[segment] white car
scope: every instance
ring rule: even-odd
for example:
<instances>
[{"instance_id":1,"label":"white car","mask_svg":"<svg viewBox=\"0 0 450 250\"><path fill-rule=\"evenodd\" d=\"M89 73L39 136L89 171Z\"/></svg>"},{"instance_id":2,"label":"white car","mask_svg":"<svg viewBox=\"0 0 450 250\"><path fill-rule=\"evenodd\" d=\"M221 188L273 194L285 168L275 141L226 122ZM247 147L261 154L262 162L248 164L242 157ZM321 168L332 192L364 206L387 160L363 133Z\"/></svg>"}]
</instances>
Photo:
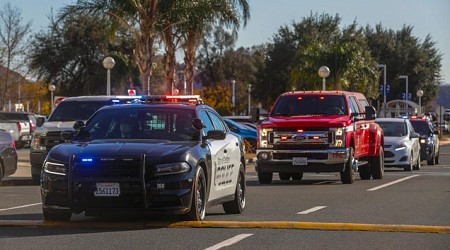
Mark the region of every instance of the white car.
<instances>
[{"instance_id":1,"label":"white car","mask_svg":"<svg viewBox=\"0 0 450 250\"><path fill-rule=\"evenodd\" d=\"M421 166L419 134L415 132L412 125L408 119L400 118L377 118L374 122L378 123L383 130L384 134L384 155L385 159L384 164L385 167L397 167L402 168L406 171L419 170Z\"/></svg>"}]
</instances>

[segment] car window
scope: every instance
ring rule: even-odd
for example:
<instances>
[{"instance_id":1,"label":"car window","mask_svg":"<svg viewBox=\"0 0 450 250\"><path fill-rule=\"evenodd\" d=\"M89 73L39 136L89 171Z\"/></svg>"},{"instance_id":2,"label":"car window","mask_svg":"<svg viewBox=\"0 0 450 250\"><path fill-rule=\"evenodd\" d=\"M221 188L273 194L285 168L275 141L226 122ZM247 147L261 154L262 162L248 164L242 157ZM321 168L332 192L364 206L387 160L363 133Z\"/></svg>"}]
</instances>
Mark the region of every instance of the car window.
<instances>
[{"instance_id":1,"label":"car window","mask_svg":"<svg viewBox=\"0 0 450 250\"><path fill-rule=\"evenodd\" d=\"M210 116L214 126L215 130L220 130L225 131L226 129L225 125L222 120L221 118L220 118L215 114L211 112L208 112Z\"/></svg>"},{"instance_id":2,"label":"car window","mask_svg":"<svg viewBox=\"0 0 450 250\"><path fill-rule=\"evenodd\" d=\"M64 101L60 103L52 113L48 120L49 122L54 121L67 121L86 120L96 111L102 107L108 105L110 101L85 101L81 102L75 101Z\"/></svg>"},{"instance_id":3,"label":"car window","mask_svg":"<svg viewBox=\"0 0 450 250\"><path fill-rule=\"evenodd\" d=\"M191 140L199 140L199 131L195 130L192 125L192 121L195 117L195 110L183 110L163 108L142 108L130 107L127 108L103 110L91 118L86 125L86 128L81 131L76 139L83 140L118 139L159 139L180 141Z\"/></svg>"},{"instance_id":4,"label":"car window","mask_svg":"<svg viewBox=\"0 0 450 250\"><path fill-rule=\"evenodd\" d=\"M413 126L415 131L421 135L430 135L430 134L433 130L429 123L425 121L412 121L412 126Z\"/></svg>"},{"instance_id":5,"label":"car window","mask_svg":"<svg viewBox=\"0 0 450 250\"><path fill-rule=\"evenodd\" d=\"M349 99L350 106L351 112L352 113L358 113L359 115L360 111L356 102L356 100L352 95Z\"/></svg>"},{"instance_id":6,"label":"car window","mask_svg":"<svg viewBox=\"0 0 450 250\"><path fill-rule=\"evenodd\" d=\"M388 122L382 121L384 122L376 122L379 124L383 131L385 136L394 137L402 137L407 135L407 128L405 123L403 122Z\"/></svg>"},{"instance_id":7,"label":"car window","mask_svg":"<svg viewBox=\"0 0 450 250\"><path fill-rule=\"evenodd\" d=\"M283 96L279 98L273 109L271 113L272 116L287 116L330 115L347 115L348 113L346 105L344 96L332 95L326 95L322 96L316 95L312 95L310 96L307 95L303 96Z\"/></svg>"}]
</instances>

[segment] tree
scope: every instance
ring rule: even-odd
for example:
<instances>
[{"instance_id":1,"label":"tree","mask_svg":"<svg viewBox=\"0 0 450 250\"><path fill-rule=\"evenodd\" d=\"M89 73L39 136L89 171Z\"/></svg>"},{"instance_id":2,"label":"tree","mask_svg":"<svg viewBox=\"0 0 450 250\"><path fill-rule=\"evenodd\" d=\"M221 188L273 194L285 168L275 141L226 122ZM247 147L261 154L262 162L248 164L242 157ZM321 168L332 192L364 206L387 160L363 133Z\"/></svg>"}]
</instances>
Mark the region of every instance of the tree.
<instances>
[{"instance_id":1,"label":"tree","mask_svg":"<svg viewBox=\"0 0 450 250\"><path fill-rule=\"evenodd\" d=\"M12 84L17 84L18 90L18 100L20 103L20 82L11 82L10 75L10 71L15 71L19 69L23 63L18 61L25 59L22 56L26 54L27 42L27 36L30 31L31 22L29 22L24 25L21 24L22 20L21 13L18 8L13 8L8 2L0 12L0 43L1 53L0 62L5 65L6 70L5 79L0 86L0 110L2 110L5 104L5 100L10 90L16 88L11 88Z\"/></svg>"},{"instance_id":2,"label":"tree","mask_svg":"<svg viewBox=\"0 0 450 250\"><path fill-rule=\"evenodd\" d=\"M401 99L401 94L405 92L405 81L397 77L400 75L408 75L409 81L408 92L412 94L412 100L418 101L418 97L414 96L417 90L423 90L425 94L422 98L422 103L426 103L434 99L437 94L437 84L441 80L440 75L442 55L438 50L432 40L429 34L422 40L413 35L413 27L409 26L403 26L401 30L396 31L384 28L380 23L373 28L367 25L364 32L367 39L370 52L377 62L383 64L387 64L387 81L391 87L388 99Z\"/></svg>"},{"instance_id":3,"label":"tree","mask_svg":"<svg viewBox=\"0 0 450 250\"><path fill-rule=\"evenodd\" d=\"M67 15L58 22L51 18L48 32L42 32L37 34L32 44L31 63L30 67L35 72L38 79L43 79L46 83L57 85L58 94L68 96L90 94L105 94L106 90L105 79L106 74L101 62L105 56L110 55L115 58L116 64L112 72L113 80L111 85L113 89L112 93L121 94L126 94L125 89L129 87L136 73L136 69L132 60L130 60L128 54L132 52L133 42L126 32L119 32L120 36L112 38L106 34L111 34L110 26L101 18L95 17L85 14L75 14L71 15Z\"/></svg>"}]
</instances>

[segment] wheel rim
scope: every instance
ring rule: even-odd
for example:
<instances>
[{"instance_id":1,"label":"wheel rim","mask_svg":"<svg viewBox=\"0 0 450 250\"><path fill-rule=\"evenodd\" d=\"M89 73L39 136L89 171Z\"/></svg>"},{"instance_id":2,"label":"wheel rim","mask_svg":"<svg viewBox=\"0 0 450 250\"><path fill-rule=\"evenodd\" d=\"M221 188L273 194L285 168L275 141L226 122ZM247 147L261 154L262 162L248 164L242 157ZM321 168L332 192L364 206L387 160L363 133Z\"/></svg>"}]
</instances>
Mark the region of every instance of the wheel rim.
<instances>
[{"instance_id":1,"label":"wheel rim","mask_svg":"<svg viewBox=\"0 0 450 250\"><path fill-rule=\"evenodd\" d=\"M240 173L240 175L238 185L238 198L242 209L245 205L245 192L244 177L243 179Z\"/></svg>"},{"instance_id":2,"label":"wheel rim","mask_svg":"<svg viewBox=\"0 0 450 250\"><path fill-rule=\"evenodd\" d=\"M204 188L202 177L199 177L197 184L196 194L197 206L197 212L201 220L202 219L203 219L205 215L205 209L204 204L205 206L204 199L205 199L203 190Z\"/></svg>"}]
</instances>

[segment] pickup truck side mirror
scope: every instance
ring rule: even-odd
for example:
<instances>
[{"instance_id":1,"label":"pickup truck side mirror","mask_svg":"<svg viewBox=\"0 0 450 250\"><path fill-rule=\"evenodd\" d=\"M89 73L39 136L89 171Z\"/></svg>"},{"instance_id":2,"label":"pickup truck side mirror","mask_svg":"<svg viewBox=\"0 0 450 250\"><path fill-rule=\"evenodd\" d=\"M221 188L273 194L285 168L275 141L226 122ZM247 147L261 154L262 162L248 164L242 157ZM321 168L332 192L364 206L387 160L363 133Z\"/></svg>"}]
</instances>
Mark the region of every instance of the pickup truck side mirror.
<instances>
[{"instance_id":1,"label":"pickup truck side mirror","mask_svg":"<svg viewBox=\"0 0 450 250\"><path fill-rule=\"evenodd\" d=\"M372 106L365 106L365 119L368 120L374 120L376 117L376 111L374 107Z\"/></svg>"}]
</instances>

